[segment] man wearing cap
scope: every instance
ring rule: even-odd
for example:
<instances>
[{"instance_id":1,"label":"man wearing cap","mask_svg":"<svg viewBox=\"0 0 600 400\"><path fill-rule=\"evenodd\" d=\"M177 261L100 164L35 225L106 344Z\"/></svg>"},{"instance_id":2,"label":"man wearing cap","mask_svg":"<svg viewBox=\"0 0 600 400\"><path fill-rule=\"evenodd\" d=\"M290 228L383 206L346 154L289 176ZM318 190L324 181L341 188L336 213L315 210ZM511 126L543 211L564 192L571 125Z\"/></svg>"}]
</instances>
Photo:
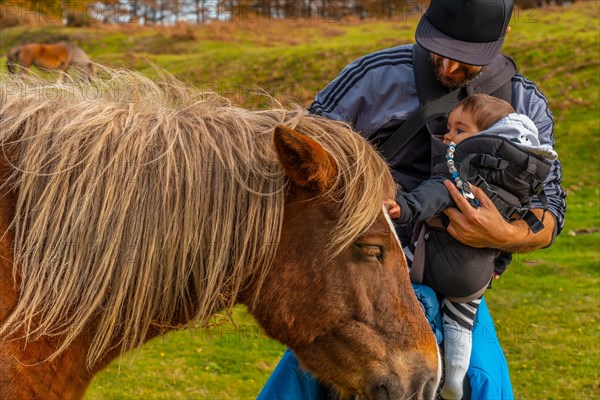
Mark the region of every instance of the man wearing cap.
<instances>
[{"instance_id":1,"label":"man wearing cap","mask_svg":"<svg viewBox=\"0 0 600 400\"><path fill-rule=\"evenodd\" d=\"M352 62L318 95L309 110L313 113L347 122L380 149L387 159L397 182L408 192L430 176L431 136L446 134L447 116L439 114L440 108L447 111L462 98L473 93L486 93L509 101L517 113L527 115L537 126L541 143L554 146L553 119L545 97L534 84L518 73L513 61L499 53L509 28L513 5L512 0L433 0L418 24L415 45L404 45L379 51ZM453 185L446 185L458 206L445 211L449 219L448 231L458 240L471 247L489 247L511 252L527 252L548 246L564 226L565 194L560 185L562 177L561 164L556 160L544 184L549 211L543 220L544 228L534 235L524 220L506 222L496 209L472 208ZM476 316L478 321L473 334L473 350L468 375L470 381L464 398L483 399L504 399L513 397L506 362L498 343L492 321L484 301ZM297 361L287 352L284 360L287 366L279 366L261 393L259 399L280 399L294 397L278 394L277 387L286 387L285 379L293 379L294 374L285 374L297 367ZM398 232L404 243L409 242L413 227L400 226ZM535 215L541 219L545 207L538 198L531 204ZM474 188L475 196L486 196L478 188ZM499 268L505 268L510 261L508 257ZM307 397L305 392L295 397Z\"/></svg>"}]
</instances>

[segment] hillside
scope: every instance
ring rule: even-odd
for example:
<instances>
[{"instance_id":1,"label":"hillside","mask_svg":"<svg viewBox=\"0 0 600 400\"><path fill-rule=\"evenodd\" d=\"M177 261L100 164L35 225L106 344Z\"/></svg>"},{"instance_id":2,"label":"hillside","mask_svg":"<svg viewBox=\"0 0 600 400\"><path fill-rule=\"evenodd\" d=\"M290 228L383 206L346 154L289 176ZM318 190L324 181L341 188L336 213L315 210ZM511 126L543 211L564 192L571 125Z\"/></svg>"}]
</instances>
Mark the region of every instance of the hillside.
<instances>
[{"instance_id":1,"label":"hillside","mask_svg":"<svg viewBox=\"0 0 600 400\"><path fill-rule=\"evenodd\" d=\"M503 51L514 58L522 73L537 84L547 97L554 115L556 144L563 166L563 186L568 192L567 226L550 249L518 256L505 274L486 295L510 368L516 399L591 399L600 397L600 219L600 100L600 45L598 32L600 3L591 0L570 6L516 12ZM76 29L56 27L17 27L0 31L0 53L4 54L12 45L38 41L72 40L81 45L95 61L108 65L132 68L154 75L153 63L198 87L216 91L247 107L259 107L264 104L259 88L278 98L308 105L318 90L322 89L347 63L367 53L383 48L412 42L417 15L405 19L380 21L248 20L237 23L215 23L197 27L180 26L156 28L110 26ZM233 314L238 326L219 320L212 329L177 333L151 342L141 350L112 365L94 380L86 399L138 399L255 398L284 350L280 344L265 338L243 309L237 308Z\"/></svg>"}]
</instances>

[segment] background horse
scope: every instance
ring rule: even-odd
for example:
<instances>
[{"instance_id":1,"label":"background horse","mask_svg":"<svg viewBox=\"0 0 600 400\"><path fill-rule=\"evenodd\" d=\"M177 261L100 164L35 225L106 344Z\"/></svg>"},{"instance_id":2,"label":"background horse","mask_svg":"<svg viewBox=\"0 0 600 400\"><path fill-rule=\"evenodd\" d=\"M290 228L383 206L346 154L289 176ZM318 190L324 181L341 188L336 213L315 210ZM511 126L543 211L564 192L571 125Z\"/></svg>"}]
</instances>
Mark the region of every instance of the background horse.
<instances>
[{"instance_id":1,"label":"background horse","mask_svg":"<svg viewBox=\"0 0 600 400\"><path fill-rule=\"evenodd\" d=\"M0 178L3 187L0 207L0 399L80 399L94 374L120 354L164 332L206 320L217 311L243 302L269 335L293 349L305 367L342 394L368 398L433 398L440 377L437 345L410 285L405 258L382 202L396 191L386 164L370 145L345 124L308 114L304 109L251 111L238 108L213 93L201 93L172 80L159 85L135 72L108 72L112 79L89 85L82 81L67 86L7 78L1 88Z\"/></svg>"},{"instance_id":2,"label":"background horse","mask_svg":"<svg viewBox=\"0 0 600 400\"><path fill-rule=\"evenodd\" d=\"M64 42L53 44L38 44L34 43L16 47L10 49L7 54L7 68L10 74L15 74L18 72L25 73L32 65L44 70L59 70L59 82L63 80L64 76L69 68L75 68L88 80L95 77L97 73L96 66L82 49L72 43Z\"/></svg>"}]
</instances>

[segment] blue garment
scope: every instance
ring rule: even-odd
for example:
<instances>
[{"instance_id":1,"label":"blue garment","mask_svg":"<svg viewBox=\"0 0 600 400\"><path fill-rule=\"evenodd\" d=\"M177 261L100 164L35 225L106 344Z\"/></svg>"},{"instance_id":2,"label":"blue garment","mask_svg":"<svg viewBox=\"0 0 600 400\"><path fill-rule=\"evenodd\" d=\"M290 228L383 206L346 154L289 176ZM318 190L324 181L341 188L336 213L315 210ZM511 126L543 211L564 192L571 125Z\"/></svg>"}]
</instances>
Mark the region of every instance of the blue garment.
<instances>
[{"instance_id":1,"label":"blue garment","mask_svg":"<svg viewBox=\"0 0 600 400\"><path fill-rule=\"evenodd\" d=\"M299 361L291 350L287 349L274 371L256 399L259 400L293 400L297 399L310 400L325 400L326 396L319 382L309 373L303 370L299 366Z\"/></svg>"},{"instance_id":2,"label":"blue garment","mask_svg":"<svg viewBox=\"0 0 600 400\"><path fill-rule=\"evenodd\" d=\"M483 298L476 316L476 322L473 333L473 348L477 348L477 352L473 351L471 355L470 364L467 374L470 380L471 386L471 400L513 400L514 398L507 363L503 352L498 340L494 324L484 299Z\"/></svg>"},{"instance_id":3,"label":"blue garment","mask_svg":"<svg viewBox=\"0 0 600 400\"><path fill-rule=\"evenodd\" d=\"M472 353L468 373L471 386L471 400L514 400L507 364L503 352L498 341L494 325L483 298L477 314L473 335L473 346L479 350ZM256 400L326 400L326 391L313 376L301 369L293 352L288 349L258 396ZM435 294L430 288L420 285L413 285L418 298L421 302L431 325L438 339L438 332L441 338L441 321L440 306Z\"/></svg>"},{"instance_id":4,"label":"blue garment","mask_svg":"<svg viewBox=\"0 0 600 400\"><path fill-rule=\"evenodd\" d=\"M436 338L437 344L440 345L443 339L443 334L441 310L441 306L434 290L425 285L412 283L412 286L428 321Z\"/></svg>"}]
</instances>

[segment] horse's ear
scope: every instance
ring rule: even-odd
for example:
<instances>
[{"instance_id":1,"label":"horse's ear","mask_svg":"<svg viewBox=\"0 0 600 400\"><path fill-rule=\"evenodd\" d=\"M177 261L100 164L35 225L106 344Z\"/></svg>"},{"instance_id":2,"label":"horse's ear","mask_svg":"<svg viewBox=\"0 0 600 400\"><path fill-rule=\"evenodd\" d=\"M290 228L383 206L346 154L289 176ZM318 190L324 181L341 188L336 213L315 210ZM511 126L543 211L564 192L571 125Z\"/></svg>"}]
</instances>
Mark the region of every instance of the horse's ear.
<instances>
[{"instance_id":1,"label":"horse's ear","mask_svg":"<svg viewBox=\"0 0 600 400\"><path fill-rule=\"evenodd\" d=\"M301 187L317 191L322 193L330 189L334 183L337 175L337 166L333 158L318 142L303 134L283 125L280 125L275 128L274 137L274 143L279 162L283 168L285 173L291 178L294 183Z\"/></svg>"}]
</instances>

